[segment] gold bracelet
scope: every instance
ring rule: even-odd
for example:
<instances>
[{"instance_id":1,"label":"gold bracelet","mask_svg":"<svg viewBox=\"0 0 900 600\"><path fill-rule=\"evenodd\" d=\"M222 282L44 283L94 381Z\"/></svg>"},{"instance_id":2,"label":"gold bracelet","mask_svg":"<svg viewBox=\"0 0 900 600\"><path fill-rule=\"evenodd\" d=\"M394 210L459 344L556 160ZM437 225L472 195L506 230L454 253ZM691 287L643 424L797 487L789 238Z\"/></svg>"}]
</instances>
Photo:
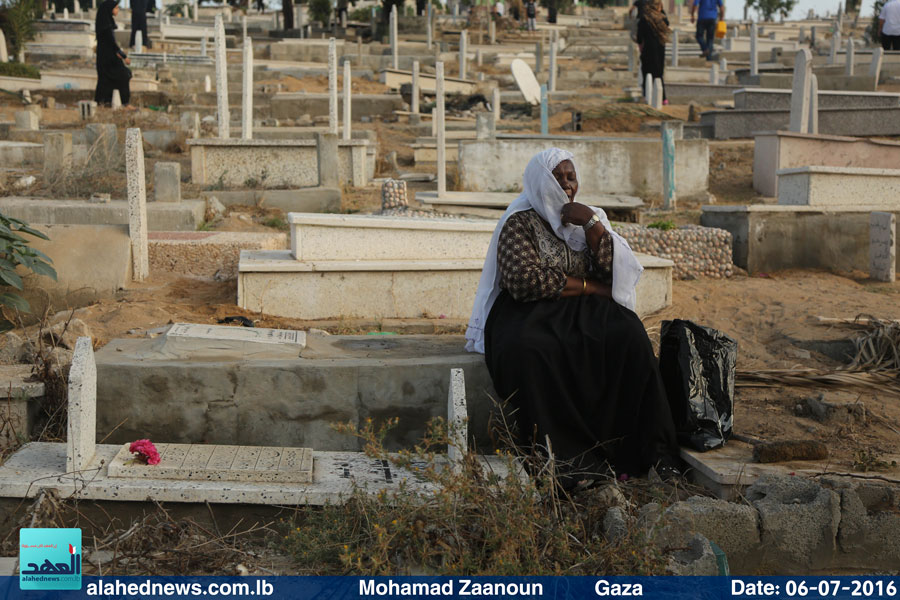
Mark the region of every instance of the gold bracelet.
<instances>
[{"instance_id":1,"label":"gold bracelet","mask_svg":"<svg viewBox=\"0 0 900 600\"><path fill-rule=\"evenodd\" d=\"M580 295L584 295L586 291L586 278L583 277L583 285L582 294Z\"/></svg>"}]
</instances>

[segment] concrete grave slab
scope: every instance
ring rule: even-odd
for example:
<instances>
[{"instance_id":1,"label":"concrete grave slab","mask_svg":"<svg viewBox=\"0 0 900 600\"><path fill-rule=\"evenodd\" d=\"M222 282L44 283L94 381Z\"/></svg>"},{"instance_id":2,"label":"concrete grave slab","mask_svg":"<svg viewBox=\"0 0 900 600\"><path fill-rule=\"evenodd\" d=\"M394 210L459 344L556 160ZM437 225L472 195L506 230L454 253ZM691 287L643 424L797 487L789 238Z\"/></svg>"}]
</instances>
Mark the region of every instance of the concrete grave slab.
<instances>
[{"instance_id":1,"label":"concrete grave slab","mask_svg":"<svg viewBox=\"0 0 900 600\"><path fill-rule=\"evenodd\" d=\"M71 473L83 471L91 467L96 455L96 416L97 394L97 372L91 338L81 336L77 341L69 373L68 386L68 425L66 449L66 472Z\"/></svg>"},{"instance_id":2,"label":"concrete grave slab","mask_svg":"<svg viewBox=\"0 0 900 600\"><path fill-rule=\"evenodd\" d=\"M161 458L159 465L147 465L133 462L134 455L129 451L130 444L124 444L108 466L108 476L116 478L185 480L190 481L233 481L291 483L312 483L313 451L309 448L264 447L198 444L160 444L156 446Z\"/></svg>"},{"instance_id":3,"label":"concrete grave slab","mask_svg":"<svg viewBox=\"0 0 900 600\"><path fill-rule=\"evenodd\" d=\"M778 188L778 201L779 205L830 206L851 206L857 202L889 209L900 209L900 169L878 169L850 167L805 166L796 168L780 170L776 173L779 179Z\"/></svg>"},{"instance_id":4,"label":"concrete grave slab","mask_svg":"<svg viewBox=\"0 0 900 600\"><path fill-rule=\"evenodd\" d=\"M892 169L900 165L900 143L885 140L823 135L811 135L782 131L759 132L755 136L753 177L754 189L765 197L778 197L778 178L776 174L779 170L811 166L850 167Z\"/></svg>"}]
</instances>

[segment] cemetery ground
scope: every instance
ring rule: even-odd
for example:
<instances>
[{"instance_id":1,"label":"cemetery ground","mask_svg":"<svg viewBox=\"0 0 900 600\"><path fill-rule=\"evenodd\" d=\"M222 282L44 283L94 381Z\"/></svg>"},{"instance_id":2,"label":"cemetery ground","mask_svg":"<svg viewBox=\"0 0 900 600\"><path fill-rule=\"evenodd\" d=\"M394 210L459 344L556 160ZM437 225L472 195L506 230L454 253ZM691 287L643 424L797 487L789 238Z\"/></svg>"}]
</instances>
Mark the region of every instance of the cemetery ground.
<instances>
[{"instance_id":1,"label":"cemetery ground","mask_svg":"<svg viewBox=\"0 0 900 600\"><path fill-rule=\"evenodd\" d=\"M900 368L900 283L875 280L886 266L867 262L895 208L891 175L858 167L890 169L900 131L892 129L900 100L896 54L879 55L864 38L864 22L813 18L799 24L732 22L721 61L709 66L697 53L685 21L666 61L671 103L642 95L624 9L586 9L532 35L446 14L402 18L399 40L395 13L381 41L356 22L333 39L315 23L298 39L282 39L275 14L232 16L204 6L199 18L151 19L155 54L134 52L133 111L91 106L84 73L93 70L93 55L76 58L90 27L64 18L40 23L43 37L25 53L51 83L29 97L0 94L0 130L32 153L9 168L0 163L0 198L14 211L59 203L45 224L51 233L98 225L54 255L63 280L67 254L93 250L80 264L113 262L129 274L123 282L82 282L63 294L31 277L26 290L33 314L2 313L18 326L0 337L0 371L10 367L44 389L29 436L10 417L0 422L0 490L0 555L13 556L17 527L77 525L85 529L85 574L715 574L723 551L736 573L896 573L900 551L900 395L893 375L851 370L875 354L876 368ZM738 342L733 440L680 480L665 483L653 474L562 493L553 464L525 452L515 462L502 420L483 421L490 383L470 355L428 355L412 367L380 349L407 343L411 349L460 346L492 222L517 192L527 158L550 144L574 150L583 190L619 211L613 225L639 252L646 269L637 296L657 303L637 309L658 352L662 320L685 319L722 331ZM163 444L257 452L264 446L311 446L308 483L280 486L262 478L201 481L115 479L110 464L76 463L84 453L110 458L133 432ZM239 347L236 357L201 335L190 343L199 354L155 363L154 351L179 352L168 328L175 324L224 325L307 332L304 350ZM827 459L756 461L752 448L785 441L827 448ZM794 140L822 147L796 152L802 162L758 162L764 145ZM738 236L755 211L771 211L778 226L740 246ZM329 344L353 349L337 356L354 364L352 377L327 370ZM460 401L470 418L463 459L456 458ZM352 114L345 109L340 59L350 62ZM391 74L422 88L418 112L409 89L386 83ZM816 193L811 181L836 169L839 185ZM693 243L654 249L651 242L669 232ZM467 102L452 86L483 94L494 106ZM91 239L106 227L119 233L105 247ZM265 352L294 352L273 368ZM761 124L779 131L774 141L756 136ZM117 139L106 146L91 137L113 130ZM335 317L337 303L363 316ZM391 295L396 315L377 301ZM9 387L6 412L19 399ZM803 220L820 209L825 222ZM676 208L662 208L676 189ZM328 319L295 316L328 311Z\"/></svg>"}]
</instances>

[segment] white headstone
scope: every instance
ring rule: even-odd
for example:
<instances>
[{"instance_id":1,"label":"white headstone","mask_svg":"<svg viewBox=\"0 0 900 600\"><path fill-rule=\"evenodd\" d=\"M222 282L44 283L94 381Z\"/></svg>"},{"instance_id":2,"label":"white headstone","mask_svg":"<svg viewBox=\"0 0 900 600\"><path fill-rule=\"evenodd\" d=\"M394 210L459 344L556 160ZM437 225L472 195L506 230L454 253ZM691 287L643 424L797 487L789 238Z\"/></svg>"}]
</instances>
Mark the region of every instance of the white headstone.
<instances>
[{"instance_id":1,"label":"white headstone","mask_svg":"<svg viewBox=\"0 0 900 600\"><path fill-rule=\"evenodd\" d=\"M557 67L557 43L555 40L550 42L549 72L548 87L549 91L556 91Z\"/></svg>"},{"instance_id":2,"label":"white headstone","mask_svg":"<svg viewBox=\"0 0 900 600\"><path fill-rule=\"evenodd\" d=\"M192 7L192 19L194 22L198 22L199 18L199 0L193 0Z\"/></svg>"},{"instance_id":3,"label":"white headstone","mask_svg":"<svg viewBox=\"0 0 900 600\"><path fill-rule=\"evenodd\" d=\"M751 24L750 41L750 62L751 76L758 76L758 27L755 22Z\"/></svg>"},{"instance_id":4,"label":"white headstone","mask_svg":"<svg viewBox=\"0 0 900 600\"><path fill-rule=\"evenodd\" d=\"M655 78L653 81L652 104L652 108L659 110L663 107L663 82L661 78Z\"/></svg>"},{"instance_id":5,"label":"white headstone","mask_svg":"<svg viewBox=\"0 0 900 600\"><path fill-rule=\"evenodd\" d=\"M489 23L489 43L492 45L496 44L496 23L492 19Z\"/></svg>"},{"instance_id":6,"label":"white headstone","mask_svg":"<svg viewBox=\"0 0 900 600\"><path fill-rule=\"evenodd\" d=\"M645 75L645 82L644 91L645 99L646 104L651 105L653 104L653 76L649 73Z\"/></svg>"},{"instance_id":7,"label":"white headstone","mask_svg":"<svg viewBox=\"0 0 900 600\"><path fill-rule=\"evenodd\" d=\"M208 56L208 48L207 50L208 42L208 29L204 29L203 36L201 42L201 56Z\"/></svg>"},{"instance_id":8,"label":"white headstone","mask_svg":"<svg viewBox=\"0 0 900 600\"><path fill-rule=\"evenodd\" d=\"M468 433L467 429L468 417L464 373L463 369L458 368L450 370L450 377L448 397L448 458L453 469L457 470L468 452Z\"/></svg>"},{"instance_id":9,"label":"white headstone","mask_svg":"<svg viewBox=\"0 0 900 600\"><path fill-rule=\"evenodd\" d=\"M719 65L714 63L710 65L710 76L709 82L713 85L719 85Z\"/></svg>"},{"instance_id":10,"label":"white headstone","mask_svg":"<svg viewBox=\"0 0 900 600\"><path fill-rule=\"evenodd\" d=\"M493 108L495 127L500 123L502 113L501 110L501 96L499 87L495 87L492 91L492 110Z\"/></svg>"},{"instance_id":11,"label":"white headstone","mask_svg":"<svg viewBox=\"0 0 900 600\"><path fill-rule=\"evenodd\" d=\"M344 61L343 84L343 140L351 140L352 103L351 92L351 84L352 74L350 60Z\"/></svg>"},{"instance_id":12,"label":"white headstone","mask_svg":"<svg viewBox=\"0 0 900 600\"><path fill-rule=\"evenodd\" d=\"M832 36L831 41L831 45L830 52L828 60L828 64L836 64L836 59L838 50L841 44L841 35L839 30L835 30Z\"/></svg>"},{"instance_id":13,"label":"white headstone","mask_svg":"<svg viewBox=\"0 0 900 600\"><path fill-rule=\"evenodd\" d=\"M337 72L337 65L336 42L335 38L330 38L328 50L328 80L329 102L329 133L336 135L338 134L338 109Z\"/></svg>"},{"instance_id":14,"label":"white headstone","mask_svg":"<svg viewBox=\"0 0 900 600\"><path fill-rule=\"evenodd\" d=\"M810 77L810 100L809 123L807 134L818 134L818 87L817 76L813 73Z\"/></svg>"},{"instance_id":15,"label":"white headstone","mask_svg":"<svg viewBox=\"0 0 900 600\"><path fill-rule=\"evenodd\" d=\"M872 51L872 59L869 71L869 75L875 79L875 87L877 91L884 55L884 51L882 47L878 47Z\"/></svg>"},{"instance_id":16,"label":"white headstone","mask_svg":"<svg viewBox=\"0 0 900 600\"><path fill-rule=\"evenodd\" d=\"M66 473L74 473L89 469L96 453L96 411L97 375L91 337L79 337L76 342L68 377L67 406L68 418L66 452Z\"/></svg>"},{"instance_id":17,"label":"white headstone","mask_svg":"<svg viewBox=\"0 0 900 600\"><path fill-rule=\"evenodd\" d=\"M205 75L204 78L204 90L207 94L208 93L212 91L212 86L211 79L209 75Z\"/></svg>"},{"instance_id":18,"label":"white headstone","mask_svg":"<svg viewBox=\"0 0 900 600\"><path fill-rule=\"evenodd\" d=\"M69 19L69 15L68 8L64 8L63 13L63 18L64 20L68 20Z\"/></svg>"},{"instance_id":19,"label":"white headstone","mask_svg":"<svg viewBox=\"0 0 900 600\"><path fill-rule=\"evenodd\" d=\"M897 252L896 247L897 243L896 236L896 218L893 213L883 212L872 212L870 216L870 275L873 279L892 283L896 281L896 260Z\"/></svg>"},{"instance_id":20,"label":"white headstone","mask_svg":"<svg viewBox=\"0 0 900 600\"><path fill-rule=\"evenodd\" d=\"M217 107L218 127L218 138L225 139L230 138L230 123L229 102L227 84L227 63L224 21L222 13L218 13L215 18L215 52Z\"/></svg>"},{"instance_id":21,"label":"white headstone","mask_svg":"<svg viewBox=\"0 0 900 600\"><path fill-rule=\"evenodd\" d=\"M247 37L247 19L246 15L242 15L242 39L246 39Z\"/></svg>"},{"instance_id":22,"label":"white headstone","mask_svg":"<svg viewBox=\"0 0 900 600\"><path fill-rule=\"evenodd\" d=\"M483 56L482 49L478 48L477 50L476 48L476 65L480 67L483 63ZM484 73L480 73L478 74L482 74Z\"/></svg>"},{"instance_id":23,"label":"white headstone","mask_svg":"<svg viewBox=\"0 0 900 600\"><path fill-rule=\"evenodd\" d=\"M846 51L846 55L845 76L850 77L854 76L855 66L855 49L854 44L851 37L847 42Z\"/></svg>"},{"instance_id":24,"label":"white headstone","mask_svg":"<svg viewBox=\"0 0 900 600\"><path fill-rule=\"evenodd\" d=\"M146 197L145 168L141 132L139 128L128 128L126 132L126 167L127 193L129 205L129 234L131 242L133 277L134 281L142 281L149 276L148 228Z\"/></svg>"},{"instance_id":25,"label":"white headstone","mask_svg":"<svg viewBox=\"0 0 900 600\"><path fill-rule=\"evenodd\" d=\"M440 61L436 63L436 102L435 113L433 119L436 125L437 175L438 191L438 195L446 193L445 130L444 119L445 108L444 87L444 64Z\"/></svg>"},{"instance_id":26,"label":"white headstone","mask_svg":"<svg viewBox=\"0 0 900 600\"><path fill-rule=\"evenodd\" d=\"M139 54L143 52L143 34L141 30L135 32L134 52Z\"/></svg>"},{"instance_id":27,"label":"white headstone","mask_svg":"<svg viewBox=\"0 0 900 600\"><path fill-rule=\"evenodd\" d=\"M722 75L722 77L727 77L728 67L728 63L726 57L720 57L719 68L720 72Z\"/></svg>"},{"instance_id":28,"label":"white headstone","mask_svg":"<svg viewBox=\"0 0 900 600\"><path fill-rule=\"evenodd\" d=\"M432 26L433 28L432 5L430 1L426 5L426 27L427 49L432 51L433 41L433 33Z\"/></svg>"},{"instance_id":29,"label":"white headstone","mask_svg":"<svg viewBox=\"0 0 900 600\"><path fill-rule=\"evenodd\" d=\"M795 59L791 101L790 124L789 131L807 134L809 122L810 92L810 78L812 74L812 57L809 49L803 48L797 54Z\"/></svg>"},{"instance_id":30,"label":"white headstone","mask_svg":"<svg viewBox=\"0 0 900 600\"><path fill-rule=\"evenodd\" d=\"M412 72L411 107L411 112L415 114L419 113L419 74L420 66L418 60L413 61Z\"/></svg>"},{"instance_id":31,"label":"white headstone","mask_svg":"<svg viewBox=\"0 0 900 600\"><path fill-rule=\"evenodd\" d=\"M393 5L390 15L389 25L390 31L389 30L392 59L392 69L399 69L398 44L399 44L398 37L398 24L397 5Z\"/></svg>"},{"instance_id":32,"label":"white headstone","mask_svg":"<svg viewBox=\"0 0 900 600\"><path fill-rule=\"evenodd\" d=\"M671 61L672 67L679 67L679 43L678 36L677 32L673 32L672 39L672 59Z\"/></svg>"},{"instance_id":33,"label":"white headstone","mask_svg":"<svg viewBox=\"0 0 900 600\"><path fill-rule=\"evenodd\" d=\"M7 52L5 36L1 28L0 31L0 62L8 62L8 56Z\"/></svg>"},{"instance_id":34,"label":"white headstone","mask_svg":"<svg viewBox=\"0 0 900 600\"><path fill-rule=\"evenodd\" d=\"M534 74L529 66L522 60L517 58L512 61L511 66L511 72L526 102L532 105L538 105L540 102L540 86Z\"/></svg>"},{"instance_id":35,"label":"white headstone","mask_svg":"<svg viewBox=\"0 0 900 600\"><path fill-rule=\"evenodd\" d=\"M114 89L112 93L111 102L111 107L113 110L117 110L121 109L122 105L121 97L119 89Z\"/></svg>"},{"instance_id":36,"label":"white headstone","mask_svg":"<svg viewBox=\"0 0 900 600\"><path fill-rule=\"evenodd\" d=\"M252 139L253 135L253 53L252 38L245 37L243 46L242 115L242 139Z\"/></svg>"},{"instance_id":37,"label":"white headstone","mask_svg":"<svg viewBox=\"0 0 900 600\"><path fill-rule=\"evenodd\" d=\"M462 79L466 79L467 73L467 32L465 29L460 32L459 45L459 77Z\"/></svg>"}]
</instances>

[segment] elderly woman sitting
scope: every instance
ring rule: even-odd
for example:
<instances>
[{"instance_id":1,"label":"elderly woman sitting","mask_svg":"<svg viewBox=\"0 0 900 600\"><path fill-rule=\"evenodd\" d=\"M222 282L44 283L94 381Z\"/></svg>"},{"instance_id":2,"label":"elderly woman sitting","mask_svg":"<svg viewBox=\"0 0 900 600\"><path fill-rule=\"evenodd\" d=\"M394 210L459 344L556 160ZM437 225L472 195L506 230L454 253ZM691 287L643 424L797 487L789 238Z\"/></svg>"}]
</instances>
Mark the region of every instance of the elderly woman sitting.
<instances>
[{"instance_id":1,"label":"elderly woman sitting","mask_svg":"<svg viewBox=\"0 0 900 600\"><path fill-rule=\"evenodd\" d=\"M572 153L551 147L532 158L525 169L523 193L508 207L493 235L466 335L468 351L483 352L496 391L516 408L520 445L546 447L547 439L554 456L569 472L564 485L601 475L644 472L653 465L665 478L677 474L677 446L672 418L652 347L641 321L635 313L635 287L643 270L626 241L612 230L603 210L575 202L578 184Z\"/></svg>"}]
</instances>

